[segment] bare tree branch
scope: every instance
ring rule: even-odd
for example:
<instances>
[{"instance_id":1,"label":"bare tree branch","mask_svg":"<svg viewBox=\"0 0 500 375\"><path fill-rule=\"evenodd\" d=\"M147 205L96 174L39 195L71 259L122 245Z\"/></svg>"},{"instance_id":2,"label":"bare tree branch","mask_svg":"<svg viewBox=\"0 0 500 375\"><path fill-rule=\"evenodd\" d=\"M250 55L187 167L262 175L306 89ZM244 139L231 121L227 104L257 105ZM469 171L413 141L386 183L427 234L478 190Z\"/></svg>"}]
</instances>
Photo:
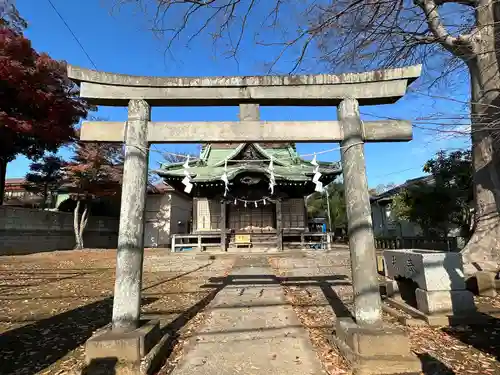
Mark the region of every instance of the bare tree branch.
<instances>
[{"instance_id":1,"label":"bare tree branch","mask_svg":"<svg viewBox=\"0 0 500 375\"><path fill-rule=\"evenodd\" d=\"M500 177L497 169L500 164L500 69L498 43L500 32L500 2L494 0L305 0L113 0L142 6L153 3L156 7L153 17L153 30L166 38L168 49L174 53L174 42L190 43L197 38L207 39L215 46L223 44L227 56L237 61L242 49L249 45L249 37L253 37L251 56L265 57L269 72L275 73L278 68L290 72L309 69L332 73L360 71L422 63L425 76L413 86L430 94L442 92L446 88L451 98L457 93L446 86L463 80L466 73L470 78L471 90L463 95L470 103L456 103L454 110L465 115L443 114L442 109L417 120L416 125L424 128L432 126L444 134L471 136L473 156L476 212L476 231L467 250L466 262L472 261L473 253L477 261L495 258L500 265L500 252L491 250L500 248ZM255 48L267 48L264 54ZM429 99L431 106L437 98Z\"/></svg>"},{"instance_id":2,"label":"bare tree branch","mask_svg":"<svg viewBox=\"0 0 500 375\"><path fill-rule=\"evenodd\" d=\"M472 34L461 34L455 37L450 34L444 25L439 14L437 1L433 0L413 0L423 11L430 30L434 36L436 41L440 43L445 48L451 52L460 55L465 55L469 56L472 50ZM443 3L446 1L439 1L439 3ZM465 46L465 52L462 52Z\"/></svg>"}]
</instances>

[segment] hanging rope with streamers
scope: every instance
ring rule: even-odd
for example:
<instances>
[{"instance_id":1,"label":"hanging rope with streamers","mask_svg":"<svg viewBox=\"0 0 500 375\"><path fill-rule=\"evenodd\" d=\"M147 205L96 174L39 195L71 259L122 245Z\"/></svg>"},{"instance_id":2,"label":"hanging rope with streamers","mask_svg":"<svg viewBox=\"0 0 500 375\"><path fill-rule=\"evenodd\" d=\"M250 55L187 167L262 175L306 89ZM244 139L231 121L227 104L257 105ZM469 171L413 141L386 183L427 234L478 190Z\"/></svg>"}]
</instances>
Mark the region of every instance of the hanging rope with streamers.
<instances>
[{"instance_id":1,"label":"hanging rope with streamers","mask_svg":"<svg viewBox=\"0 0 500 375\"><path fill-rule=\"evenodd\" d=\"M320 193L323 192L323 184L320 180L320 179L322 175L319 171L319 163L318 165L316 154L314 154L313 161L312 159L311 163L314 167L314 171L313 169L314 175L312 181L315 185L315 191Z\"/></svg>"},{"instance_id":2,"label":"hanging rope with streamers","mask_svg":"<svg viewBox=\"0 0 500 375\"><path fill-rule=\"evenodd\" d=\"M226 157L224 167L224 171L221 177L221 179L224 183L225 187L224 193L224 197L225 195L226 197L229 190L229 182L227 172L227 159Z\"/></svg>"},{"instance_id":3,"label":"hanging rope with streamers","mask_svg":"<svg viewBox=\"0 0 500 375\"><path fill-rule=\"evenodd\" d=\"M188 194L192 191L193 186L190 173L189 172L189 164L190 158L188 154L186 161L183 165L185 178L184 176L184 179L182 181L185 187L184 192Z\"/></svg>"},{"instance_id":4,"label":"hanging rope with streamers","mask_svg":"<svg viewBox=\"0 0 500 375\"><path fill-rule=\"evenodd\" d=\"M270 162L268 168L269 174L270 172L269 181L269 189L272 196L274 193L274 187L276 186L276 182L274 174L274 169L273 158L271 155Z\"/></svg>"},{"instance_id":5,"label":"hanging rope with streamers","mask_svg":"<svg viewBox=\"0 0 500 375\"><path fill-rule=\"evenodd\" d=\"M238 203L242 202L246 208L249 204L253 204L256 207L260 206L258 205L260 204L264 206L268 204L269 203L274 203L277 201L276 200L266 196L260 199L252 200L245 199L228 196L229 200L226 202L230 202L234 205L238 205Z\"/></svg>"}]
</instances>

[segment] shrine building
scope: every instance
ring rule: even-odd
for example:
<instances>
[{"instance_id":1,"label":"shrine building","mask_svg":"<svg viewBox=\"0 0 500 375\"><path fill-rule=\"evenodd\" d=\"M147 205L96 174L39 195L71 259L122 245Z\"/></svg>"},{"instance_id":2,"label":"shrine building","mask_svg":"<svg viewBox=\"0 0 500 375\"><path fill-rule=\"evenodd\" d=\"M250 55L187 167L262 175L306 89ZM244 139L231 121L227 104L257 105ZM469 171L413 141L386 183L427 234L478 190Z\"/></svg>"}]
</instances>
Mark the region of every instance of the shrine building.
<instances>
[{"instance_id":1,"label":"shrine building","mask_svg":"<svg viewBox=\"0 0 500 375\"><path fill-rule=\"evenodd\" d=\"M294 144L275 143L203 144L199 158L190 160L186 163L177 163L166 165L156 172L169 185L178 191L187 193L193 198L192 222L189 233L194 237L217 240L224 250L246 243L253 247L272 247L280 250L288 244L303 240L304 233L308 232L306 197L334 180L341 172L340 163L324 162L311 163L300 158Z\"/></svg>"}]
</instances>

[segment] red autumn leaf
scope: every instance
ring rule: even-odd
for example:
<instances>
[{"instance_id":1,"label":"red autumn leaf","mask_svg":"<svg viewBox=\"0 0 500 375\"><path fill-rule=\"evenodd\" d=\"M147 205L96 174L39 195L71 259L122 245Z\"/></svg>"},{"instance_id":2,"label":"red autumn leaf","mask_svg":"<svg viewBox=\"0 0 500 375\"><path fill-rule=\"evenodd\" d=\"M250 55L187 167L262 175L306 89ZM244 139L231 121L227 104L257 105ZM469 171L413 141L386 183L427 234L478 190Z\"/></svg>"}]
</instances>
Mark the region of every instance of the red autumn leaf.
<instances>
[{"instance_id":1,"label":"red autumn leaf","mask_svg":"<svg viewBox=\"0 0 500 375\"><path fill-rule=\"evenodd\" d=\"M19 153L33 159L39 158L47 151L55 151L62 145L75 139L75 124L88 113L89 107L87 103L79 97L78 89L67 76L65 62L53 60L50 56L36 52L31 46L31 42L22 35L6 27L0 26L0 197L2 192L6 163L14 159Z\"/></svg>"}]
</instances>

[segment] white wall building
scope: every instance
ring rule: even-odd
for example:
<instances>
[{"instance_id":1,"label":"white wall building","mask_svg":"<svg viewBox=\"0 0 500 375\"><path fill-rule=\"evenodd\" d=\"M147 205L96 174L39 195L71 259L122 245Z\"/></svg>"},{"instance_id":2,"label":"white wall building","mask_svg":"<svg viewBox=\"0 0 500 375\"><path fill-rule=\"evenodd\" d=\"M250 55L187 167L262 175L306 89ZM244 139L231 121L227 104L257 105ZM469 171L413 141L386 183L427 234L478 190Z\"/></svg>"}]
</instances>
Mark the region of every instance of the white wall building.
<instances>
[{"instance_id":1,"label":"white wall building","mask_svg":"<svg viewBox=\"0 0 500 375\"><path fill-rule=\"evenodd\" d=\"M390 201L376 201L371 203L372 218L374 233L375 237L388 237L392 238L397 237L416 237L422 235L422 230L418 224L397 218L391 210L391 205Z\"/></svg>"},{"instance_id":2,"label":"white wall building","mask_svg":"<svg viewBox=\"0 0 500 375\"><path fill-rule=\"evenodd\" d=\"M156 186L154 190L149 192L146 200L145 217L144 247L171 247L171 235L178 234L189 233L191 222L193 202L190 198L165 185L161 184Z\"/></svg>"},{"instance_id":3,"label":"white wall building","mask_svg":"<svg viewBox=\"0 0 500 375\"><path fill-rule=\"evenodd\" d=\"M392 212L391 207L393 197L403 189L417 183L432 183L433 179L431 175L409 180L402 184L370 198L372 216L373 228L375 237L388 237L392 238L397 237L417 237L422 235L422 230L418 224L397 218L395 214Z\"/></svg>"}]
</instances>

